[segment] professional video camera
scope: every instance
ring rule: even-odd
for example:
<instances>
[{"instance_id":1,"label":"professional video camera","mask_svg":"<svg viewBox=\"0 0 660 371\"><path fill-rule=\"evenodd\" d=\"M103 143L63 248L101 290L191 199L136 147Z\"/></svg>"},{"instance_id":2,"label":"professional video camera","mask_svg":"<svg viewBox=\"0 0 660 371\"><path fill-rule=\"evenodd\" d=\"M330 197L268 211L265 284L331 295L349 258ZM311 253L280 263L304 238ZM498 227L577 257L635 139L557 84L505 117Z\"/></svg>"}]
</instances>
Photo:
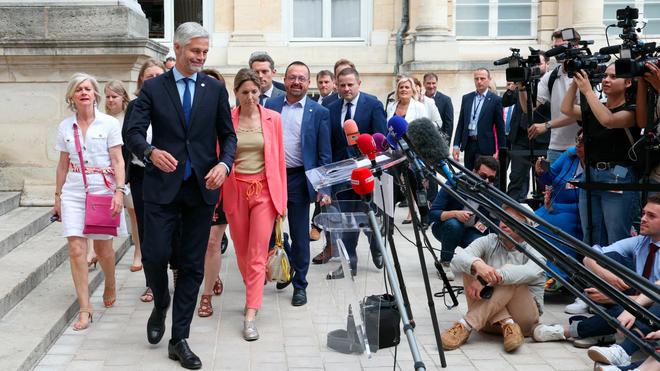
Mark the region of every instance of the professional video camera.
<instances>
[{"instance_id":1,"label":"professional video camera","mask_svg":"<svg viewBox=\"0 0 660 371\"><path fill-rule=\"evenodd\" d=\"M546 52L546 57L550 58L554 56L560 61L564 61L564 68L568 76L572 78L578 70L584 70L588 75L592 82L600 82L607 67L606 63L611 59L610 55L598 53L593 54L588 46L594 43L592 40L586 41L579 41L577 34L573 28L566 28L561 31L563 40L567 41L569 45L561 45L551 49Z\"/></svg>"},{"instance_id":2,"label":"professional video camera","mask_svg":"<svg viewBox=\"0 0 660 371\"><path fill-rule=\"evenodd\" d=\"M506 77L507 81L518 82L529 82L540 79L542 74L540 67L540 58L539 51L529 47L531 54L526 60L520 54L520 49L514 48L509 48L512 52L511 56L510 56L494 61L494 65L497 66L508 64L509 66L506 70Z\"/></svg>"},{"instance_id":3,"label":"professional video camera","mask_svg":"<svg viewBox=\"0 0 660 371\"><path fill-rule=\"evenodd\" d=\"M656 53L658 49L655 42L645 43L639 39L638 33L643 27L637 28L639 14L638 9L627 6L626 8L618 9L616 13L617 22L616 27L622 28L622 32L619 36L623 41L621 45L610 46L599 49L601 54L615 54L620 52L620 59L615 62L615 68L617 77L630 78L641 76L650 70L644 65L648 62L656 65L660 67L660 61Z\"/></svg>"}]
</instances>

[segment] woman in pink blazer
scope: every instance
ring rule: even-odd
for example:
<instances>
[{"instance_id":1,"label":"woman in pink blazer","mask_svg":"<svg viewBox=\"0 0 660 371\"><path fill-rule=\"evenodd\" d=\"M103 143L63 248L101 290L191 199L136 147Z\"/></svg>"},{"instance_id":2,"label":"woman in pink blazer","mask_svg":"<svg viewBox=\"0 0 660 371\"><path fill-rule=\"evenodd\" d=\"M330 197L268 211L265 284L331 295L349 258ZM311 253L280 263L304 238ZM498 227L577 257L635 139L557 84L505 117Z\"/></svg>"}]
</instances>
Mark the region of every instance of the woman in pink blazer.
<instances>
[{"instance_id":1,"label":"woman in pink blazer","mask_svg":"<svg viewBox=\"0 0 660 371\"><path fill-rule=\"evenodd\" d=\"M248 341L258 340L259 336L255 323L256 314L262 303L268 247L276 216L285 214L287 199L287 186L282 127L280 114L259 105L260 85L260 78L250 69L244 68L237 73L234 83L234 90L240 105L232 110L232 119L238 140L236 155L233 168L223 186L224 209L228 222L237 257L238 266L246 286L246 299L243 338Z\"/></svg>"}]
</instances>

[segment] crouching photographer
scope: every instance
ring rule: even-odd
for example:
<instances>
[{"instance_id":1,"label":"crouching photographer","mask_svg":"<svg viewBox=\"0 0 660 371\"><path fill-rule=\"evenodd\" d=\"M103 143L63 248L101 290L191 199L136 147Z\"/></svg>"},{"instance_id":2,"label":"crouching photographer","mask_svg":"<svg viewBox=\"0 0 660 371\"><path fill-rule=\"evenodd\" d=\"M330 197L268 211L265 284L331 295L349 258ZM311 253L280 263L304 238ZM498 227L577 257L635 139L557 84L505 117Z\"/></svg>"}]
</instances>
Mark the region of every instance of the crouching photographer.
<instances>
[{"instance_id":1,"label":"crouching photographer","mask_svg":"<svg viewBox=\"0 0 660 371\"><path fill-rule=\"evenodd\" d=\"M627 154L632 145L640 136L640 131L635 122L634 108L626 103L625 91L632 85L631 79L617 78L614 64L610 64L605 71L602 81L602 90L607 96L607 103L601 103L592 86L590 78L584 70L576 71L572 82L561 106L562 113L577 120L583 121L586 158L589 171L588 177L586 170L583 179L586 183L629 184L638 182L638 177L633 170L632 163ZM630 236L633 214L637 192L618 190L613 186L611 190L594 189L588 192L581 188L579 202L580 216L585 242L589 244L607 245ZM578 88L591 114L584 115L580 105L575 104L576 94ZM591 194L590 213L587 206L587 193Z\"/></svg>"}]
</instances>

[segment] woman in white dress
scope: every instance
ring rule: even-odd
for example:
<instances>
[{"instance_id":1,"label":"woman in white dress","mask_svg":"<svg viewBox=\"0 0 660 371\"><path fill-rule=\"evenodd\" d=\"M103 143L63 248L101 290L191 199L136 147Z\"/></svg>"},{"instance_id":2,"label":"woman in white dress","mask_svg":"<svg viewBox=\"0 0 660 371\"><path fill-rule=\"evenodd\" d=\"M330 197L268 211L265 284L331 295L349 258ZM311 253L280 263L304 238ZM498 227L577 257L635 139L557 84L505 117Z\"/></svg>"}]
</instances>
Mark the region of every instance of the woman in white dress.
<instances>
[{"instance_id":1,"label":"woman in white dress","mask_svg":"<svg viewBox=\"0 0 660 371\"><path fill-rule=\"evenodd\" d=\"M124 164L121 152L121 127L117 119L100 112L97 107L101 99L98 84L95 78L87 74L77 73L71 79L68 86L65 100L75 115L65 119L59 124L56 150L61 151L56 171L56 184L54 214L63 222L63 236L68 239L70 261L73 280L80 307L78 319L73 326L75 331L86 329L92 320L92 309L89 298L87 258L88 239L95 240L94 248L105 277L105 288L103 296L104 307L111 307L116 300L115 270L115 255L112 244L112 235L83 234L85 214L85 189L74 134L76 125L85 164L88 191L93 194L104 194L113 195L111 209L114 215L119 214L121 219L118 235L126 235L126 227L122 211L124 191Z\"/></svg>"}]
</instances>

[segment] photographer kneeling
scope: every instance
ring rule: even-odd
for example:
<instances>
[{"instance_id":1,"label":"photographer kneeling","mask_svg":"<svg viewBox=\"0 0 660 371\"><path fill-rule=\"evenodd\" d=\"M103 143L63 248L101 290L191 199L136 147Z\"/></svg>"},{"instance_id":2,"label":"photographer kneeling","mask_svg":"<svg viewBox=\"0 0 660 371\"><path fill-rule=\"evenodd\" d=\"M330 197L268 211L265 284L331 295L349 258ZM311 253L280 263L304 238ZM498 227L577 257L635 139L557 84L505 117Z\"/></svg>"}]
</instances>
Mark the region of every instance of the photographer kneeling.
<instances>
[{"instance_id":1,"label":"photographer kneeling","mask_svg":"<svg viewBox=\"0 0 660 371\"><path fill-rule=\"evenodd\" d=\"M503 344L505 352L512 352L524 343L524 335L530 335L537 324L543 309L543 299L545 272L525 254L517 250L509 240L497 234L493 233L473 241L466 249L458 251L451 264L453 269L462 273L468 307L467 314L442 334L442 343L445 350L457 349L467 341L472 330L503 334ZM547 260L535 250L502 221L499 227L509 236L541 261ZM503 205L505 211L522 223L528 223L527 217L507 205ZM484 286L481 281L493 288L490 298L485 297Z\"/></svg>"},{"instance_id":2,"label":"photographer kneeling","mask_svg":"<svg viewBox=\"0 0 660 371\"><path fill-rule=\"evenodd\" d=\"M593 89L588 76L583 70L577 71L561 106L562 113L577 120L582 120L582 110L575 102L577 88L584 95L594 117L582 123L584 129L586 154L591 183L627 184L637 183L638 178L633 169L628 154L631 144L640 138L640 130L636 127L634 109L626 104L625 90L633 84L630 79L616 78L614 63L607 67L602 83L602 90L607 96L607 102L602 104ZM630 236L635 198L639 196L636 191L603 190L591 190L591 218L588 218L587 201L587 191L580 189L579 208L584 240L588 244L607 245ZM583 181L588 179L584 173Z\"/></svg>"}]
</instances>

